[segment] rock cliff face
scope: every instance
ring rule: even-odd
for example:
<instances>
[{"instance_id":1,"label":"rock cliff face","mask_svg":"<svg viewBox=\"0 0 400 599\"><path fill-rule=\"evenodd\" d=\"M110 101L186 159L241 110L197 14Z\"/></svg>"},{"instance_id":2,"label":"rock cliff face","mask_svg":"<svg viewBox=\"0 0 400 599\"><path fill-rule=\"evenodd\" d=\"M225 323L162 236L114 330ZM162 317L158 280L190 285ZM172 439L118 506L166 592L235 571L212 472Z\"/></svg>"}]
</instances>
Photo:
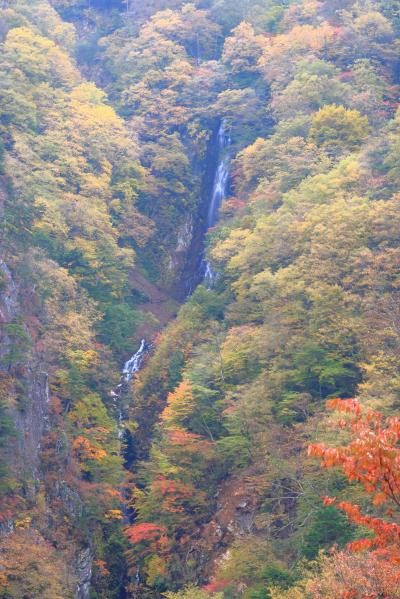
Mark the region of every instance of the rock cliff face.
<instances>
[{"instance_id":1,"label":"rock cliff face","mask_svg":"<svg viewBox=\"0 0 400 599\"><path fill-rule=\"evenodd\" d=\"M225 481L221 486L216 498L216 509L210 521L202 527L200 532L201 538L199 545L207 556L206 565L207 576L212 579L219 566L226 559L229 548L234 542L247 536L253 532L255 518L258 512L262 496L262 485L256 472L249 469L238 476L233 476Z\"/></svg>"},{"instance_id":2,"label":"rock cliff face","mask_svg":"<svg viewBox=\"0 0 400 599\"><path fill-rule=\"evenodd\" d=\"M39 491L43 485L41 465L42 438L50 431L49 408L50 397L46 364L39 360L29 332L25 324L18 324L25 335L25 343L32 346L24 364L16 369L8 365L7 357L13 350L14 341L13 335L15 323L23 323L30 319L26 309L26 304L21 297L26 291L3 259L0 259L0 267L2 286L0 297L0 380L5 383L8 390L8 405L7 410L16 432L13 444L6 449L7 466L19 479L24 501L30 505L34 505ZM89 544L82 547L77 546L72 551L75 555L71 568L71 575L76 581L76 599L89 599L92 572L93 552ZM76 522L82 515L83 504L78 492L67 485L64 480L58 480L53 491L54 497L61 503L63 512ZM40 527L44 536L53 534L51 507L47 506L48 519ZM13 530L13 519L1 522L0 534L5 535Z\"/></svg>"},{"instance_id":3,"label":"rock cliff face","mask_svg":"<svg viewBox=\"0 0 400 599\"><path fill-rule=\"evenodd\" d=\"M22 281L13 271L11 263L16 262L11 251L7 252L5 246L0 244L0 375L7 391L7 408L17 433L14 447L9 446L7 461L10 466L26 484L25 491L30 500L34 499L40 476L40 451L42 437L48 427L49 386L46 365L41 362L37 355L27 323L32 321L31 309L35 303L35 295L32 285L25 289ZM3 176L0 181L0 218L4 216L4 206L8 197L7 180ZM18 366L13 365L13 358L17 352L24 356Z\"/></svg>"},{"instance_id":4,"label":"rock cliff face","mask_svg":"<svg viewBox=\"0 0 400 599\"><path fill-rule=\"evenodd\" d=\"M3 378L8 379L10 386L10 400L9 411L17 433L15 446L10 454L10 461L23 475L25 480L30 481L28 486L27 493L35 495L35 486L40 476L39 472L41 439L48 425L48 412L49 392L46 369L36 358L34 348L29 352L23 365L18 367L18 373L10 366L8 357L15 349L15 336L23 337L26 345L30 345L31 341L29 333L25 324L25 315L19 297L21 286L4 260L0 259L0 271L2 275L2 291L0 295L0 371ZM17 332L14 327L20 327Z\"/></svg>"},{"instance_id":5,"label":"rock cliff face","mask_svg":"<svg viewBox=\"0 0 400 599\"><path fill-rule=\"evenodd\" d=\"M90 589L92 573L93 558L93 554L90 547L86 547L88 548L83 549L78 553L76 563L76 568L75 568L78 580L78 584L77 588L76 597L78 599L88 599L90 595Z\"/></svg>"},{"instance_id":6,"label":"rock cliff face","mask_svg":"<svg viewBox=\"0 0 400 599\"><path fill-rule=\"evenodd\" d=\"M3 448L3 457L10 472L18 483L20 496L25 505L35 505L44 486L41 456L43 439L51 431L50 412L50 395L48 379L48 367L36 347L39 305L33 285L25 282L23 276L19 275L15 265L18 261L4 245L0 245L0 385L7 415L12 423L14 430L12 441ZM88 599L92 574L93 553L89 543L72 546L72 560L69 565L70 579L76 581L75 599ZM63 480L63 473L59 472L59 478L51 492L62 507L62 511L75 522L82 516L83 504L80 494ZM54 533L53 524L55 520L50 499L46 497L45 517L37 526L44 538L51 538ZM15 523L14 514L0 520L0 536L5 536L14 531ZM4 215L3 207L7 196L6 185L0 180L0 218Z\"/></svg>"},{"instance_id":7,"label":"rock cliff face","mask_svg":"<svg viewBox=\"0 0 400 599\"><path fill-rule=\"evenodd\" d=\"M194 231L193 217L190 213L185 219L178 229L176 235L176 243L175 247L171 252L169 256L169 262L167 266L167 280L172 280L172 287L177 289L175 295L180 299L184 296L184 292L180 287L176 285L177 279L179 280L180 276L184 279L190 277L191 273L186 272L186 266L188 254L193 243Z\"/></svg>"}]
</instances>

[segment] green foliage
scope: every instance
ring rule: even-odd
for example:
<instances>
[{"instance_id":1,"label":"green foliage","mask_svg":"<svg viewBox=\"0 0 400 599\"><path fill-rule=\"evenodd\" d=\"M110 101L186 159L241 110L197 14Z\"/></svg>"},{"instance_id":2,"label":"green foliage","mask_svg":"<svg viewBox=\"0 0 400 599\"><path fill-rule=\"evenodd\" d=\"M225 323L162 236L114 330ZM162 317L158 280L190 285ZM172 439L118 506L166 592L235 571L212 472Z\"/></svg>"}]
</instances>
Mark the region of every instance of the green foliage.
<instances>
[{"instance_id":1,"label":"green foliage","mask_svg":"<svg viewBox=\"0 0 400 599\"><path fill-rule=\"evenodd\" d=\"M4 331L10 341L5 354L2 358L3 365L10 369L13 366L23 363L30 348L31 344L31 339L21 318L18 318L13 321L3 325Z\"/></svg>"},{"instance_id":2,"label":"green foliage","mask_svg":"<svg viewBox=\"0 0 400 599\"><path fill-rule=\"evenodd\" d=\"M389 0L387 1L383 0L379 0L379 8L382 13L391 21L396 32L398 35L400 28L400 9L396 0Z\"/></svg>"},{"instance_id":3,"label":"green foliage","mask_svg":"<svg viewBox=\"0 0 400 599\"><path fill-rule=\"evenodd\" d=\"M112 348L116 355L129 352L132 347L132 340L137 324L141 322L142 318L139 312L133 307L127 303L110 304L105 308L102 320L98 325L101 340Z\"/></svg>"},{"instance_id":4,"label":"green foliage","mask_svg":"<svg viewBox=\"0 0 400 599\"><path fill-rule=\"evenodd\" d=\"M168 592L163 595L167 599L208 599L209 594L193 587L189 587L183 591L176 593ZM222 599L223 595L222 593L214 593L213 596L216 599Z\"/></svg>"},{"instance_id":5,"label":"green foliage","mask_svg":"<svg viewBox=\"0 0 400 599\"><path fill-rule=\"evenodd\" d=\"M351 359L339 355L333 351L327 351L320 347L310 344L306 344L293 357L293 364L294 368L293 372L289 374L289 379L296 387L309 392L314 396L325 397L332 395L339 396L343 395L347 396L352 394L356 382L358 378L355 366Z\"/></svg>"},{"instance_id":6,"label":"green foliage","mask_svg":"<svg viewBox=\"0 0 400 599\"><path fill-rule=\"evenodd\" d=\"M308 530L304 538L302 549L302 554L308 559L312 560L317 556L321 548L329 548L335 545L342 547L352 540L354 536L354 532L345 515L334 506L319 507L314 514L311 526Z\"/></svg>"},{"instance_id":7,"label":"green foliage","mask_svg":"<svg viewBox=\"0 0 400 599\"><path fill-rule=\"evenodd\" d=\"M8 493L13 490L14 482L10 472L7 453L4 456L4 451L16 436L17 434L13 421L7 408L4 402L0 400L0 496Z\"/></svg>"},{"instance_id":8,"label":"green foliage","mask_svg":"<svg viewBox=\"0 0 400 599\"><path fill-rule=\"evenodd\" d=\"M229 471L246 466L250 461L251 454L250 453L251 445L249 439L240 434L234 434L231 426L226 425L230 432L229 436L223 437L217 441L217 445L223 456L226 461L225 468Z\"/></svg>"},{"instance_id":9,"label":"green foliage","mask_svg":"<svg viewBox=\"0 0 400 599\"><path fill-rule=\"evenodd\" d=\"M1 402L0 407L0 447L5 447L7 443L7 438L14 436L15 432L16 432L11 417L7 411L5 406Z\"/></svg>"},{"instance_id":10,"label":"green foliage","mask_svg":"<svg viewBox=\"0 0 400 599\"><path fill-rule=\"evenodd\" d=\"M296 578L293 574L283 567L276 564L269 564L263 569L261 573L261 577L265 580L268 585L277 586L281 588L289 588L294 582Z\"/></svg>"},{"instance_id":11,"label":"green foliage","mask_svg":"<svg viewBox=\"0 0 400 599\"><path fill-rule=\"evenodd\" d=\"M261 29L270 32L275 32L284 14L285 8L291 4L291 0L255 0L253 3L248 0L241 1L237 0L214 0L212 3L212 14L215 20L223 25L224 31L228 32L242 22L251 23Z\"/></svg>"},{"instance_id":12,"label":"green foliage","mask_svg":"<svg viewBox=\"0 0 400 599\"><path fill-rule=\"evenodd\" d=\"M109 208L114 193L118 195L118 202L134 203L143 170L137 164L136 148L113 109L105 104L105 94L91 84L80 82L78 72L66 52L49 39L37 34L29 27L11 29L5 40L1 67L6 73L4 84L8 96L0 111L2 120L12 128L5 158L7 172L14 188L18 190L18 206L9 206L8 228L34 229L36 241L48 250L51 256L70 269L97 301L104 302L120 294L127 284L123 266L129 264L134 253L127 248L118 248L118 229L114 226ZM47 108L52 103L55 107L51 119L48 119ZM133 223L129 221L131 238L136 239ZM118 226L124 226L124 217L120 216L117 221ZM132 215L132 206L126 208L126 214ZM88 201L95 193L96 201Z\"/></svg>"},{"instance_id":13,"label":"green foliage","mask_svg":"<svg viewBox=\"0 0 400 599\"><path fill-rule=\"evenodd\" d=\"M395 159L396 154L397 154L400 142L399 126L400 122L400 110L397 110L394 120L391 122L388 130L389 136L388 140L389 144L387 153L383 161L383 167L387 172L390 180L397 185L400 178L400 171L397 163Z\"/></svg>"},{"instance_id":14,"label":"green foliage","mask_svg":"<svg viewBox=\"0 0 400 599\"><path fill-rule=\"evenodd\" d=\"M351 91L349 86L339 80L340 71L331 64L321 60L303 60L297 67L297 71L293 79L286 88L276 95L272 103L272 107L275 115L281 120L286 120L291 119L293 114L298 113L313 113L325 105L334 105L347 103Z\"/></svg>"},{"instance_id":15,"label":"green foliage","mask_svg":"<svg viewBox=\"0 0 400 599\"><path fill-rule=\"evenodd\" d=\"M122 114L133 118L140 143L140 157L148 172L148 184L138 200L139 210L155 222L156 234L143 253L146 266L165 285L170 285L183 266L180 262L171 267L171 254L187 233L187 217L197 215L201 196L201 178L194 165L203 159L216 122L210 116L208 108L215 99L223 78L214 59L220 36L220 29L206 11L189 4L174 11L170 2L159 6L161 10L152 17L134 37L129 23L99 42L105 49L103 57L112 79L109 86L110 94L120 108ZM203 60L202 69L195 65ZM184 240L186 249L191 240Z\"/></svg>"}]
</instances>

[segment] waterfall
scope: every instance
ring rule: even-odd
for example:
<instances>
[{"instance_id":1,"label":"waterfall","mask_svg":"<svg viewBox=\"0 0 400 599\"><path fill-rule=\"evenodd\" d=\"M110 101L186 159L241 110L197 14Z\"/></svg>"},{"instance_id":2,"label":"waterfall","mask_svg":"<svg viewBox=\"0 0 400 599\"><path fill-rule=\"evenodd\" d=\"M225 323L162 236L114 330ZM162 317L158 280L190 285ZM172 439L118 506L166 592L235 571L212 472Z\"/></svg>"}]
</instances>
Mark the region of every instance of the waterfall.
<instances>
[{"instance_id":1,"label":"waterfall","mask_svg":"<svg viewBox=\"0 0 400 599\"><path fill-rule=\"evenodd\" d=\"M123 370L123 375L125 382L129 382L133 377L134 374L140 370L143 359L146 349L146 340L142 339L140 347L137 351L125 364Z\"/></svg>"},{"instance_id":2,"label":"waterfall","mask_svg":"<svg viewBox=\"0 0 400 599\"><path fill-rule=\"evenodd\" d=\"M124 427L123 423L124 417L123 411L121 407L121 397L127 383L131 381L135 373L139 371L142 365L144 357L148 348L145 339L142 339L140 347L125 364L122 371L122 375L120 381L115 390L111 390L110 394L113 399L114 407L117 413L117 418L118 438L122 440L124 433Z\"/></svg>"},{"instance_id":3,"label":"waterfall","mask_svg":"<svg viewBox=\"0 0 400 599\"><path fill-rule=\"evenodd\" d=\"M207 218L207 228L210 229L218 222L220 206L227 195L230 170L230 158L228 150L231 144L231 140L226 119L222 119L218 134L218 165L214 179L211 198ZM203 264L204 278L208 287L211 287L216 275L213 271L209 262L205 260Z\"/></svg>"},{"instance_id":4,"label":"waterfall","mask_svg":"<svg viewBox=\"0 0 400 599\"><path fill-rule=\"evenodd\" d=\"M213 227L218 221L219 211L222 201L226 198L229 173L229 157L225 151L230 146L231 140L227 128L227 122L225 118L221 124L218 134L218 147L219 151L218 156L218 167L215 175L211 199L208 212L207 224L208 228Z\"/></svg>"}]
</instances>

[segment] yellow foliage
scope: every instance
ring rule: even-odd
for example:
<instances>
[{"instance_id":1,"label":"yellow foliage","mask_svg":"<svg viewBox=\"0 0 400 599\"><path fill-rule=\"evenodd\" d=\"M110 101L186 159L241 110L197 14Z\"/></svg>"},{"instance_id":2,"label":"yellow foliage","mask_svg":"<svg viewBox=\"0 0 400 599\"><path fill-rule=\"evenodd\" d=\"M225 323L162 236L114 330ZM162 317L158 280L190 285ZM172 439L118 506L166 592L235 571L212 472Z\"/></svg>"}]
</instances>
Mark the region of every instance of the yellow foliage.
<instances>
[{"instance_id":1,"label":"yellow foliage","mask_svg":"<svg viewBox=\"0 0 400 599\"><path fill-rule=\"evenodd\" d=\"M121 510L117 509L110 509L112 510L108 510L104 515L104 517L108 520L123 520L124 518L124 516Z\"/></svg>"},{"instance_id":2,"label":"yellow foliage","mask_svg":"<svg viewBox=\"0 0 400 599\"><path fill-rule=\"evenodd\" d=\"M185 418L192 412L194 401L191 383L184 379L175 390L175 391L169 394L167 400L167 406L163 411L161 417L164 422L169 426L175 425L179 426Z\"/></svg>"},{"instance_id":3,"label":"yellow foliage","mask_svg":"<svg viewBox=\"0 0 400 599\"><path fill-rule=\"evenodd\" d=\"M80 435L74 440L73 444L73 448L77 456L83 461L88 460L101 460L107 456L107 452L101 448L95 446L86 438Z\"/></svg>"},{"instance_id":4,"label":"yellow foliage","mask_svg":"<svg viewBox=\"0 0 400 599\"><path fill-rule=\"evenodd\" d=\"M59 48L50 39L37 35L27 27L20 27L9 30L4 46L4 51L6 55L12 56L15 62L15 67L26 73L28 77L39 83L49 79L59 83L68 88L72 87L79 79L78 73L66 54Z\"/></svg>"},{"instance_id":5,"label":"yellow foliage","mask_svg":"<svg viewBox=\"0 0 400 599\"><path fill-rule=\"evenodd\" d=\"M313 117L309 135L309 139L317 145L329 148L335 148L352 150L359 146L363 140L367 137L370 131L368 117L362 115L356 110L349 110L342 106L329 105L321 108Z\"/></svg>"},{"instance_id":6,"label":"yellow foliage","mask_svg":"<svg viewBox=\"0 0 400 599\"><path fill-rule=\"evenodd\" d=\"M5 589L6 596L12 599L19 599L24 596L30 599L65 599L72 595L76 581L67 563L63 560L58 551L36 531L32 530L20 529L13 533L6 535L2 541L0 548L0 590Z\"/></svg>"},{"instance_id":7,"label":"yellow foliage","mask_svg":"<svg viewBox=\"0 0 400 599\"><path fill-rule=\"evenodd\" d=\"M164 576L167 572L166 562L161 557L157 555L153 555L153 556L146 560L146 577L147 583L151 586L156 583L159 578Z\"/></svg>"},{"instance_id":8,"label":"yellow foliage","mask_svg":"<svg viewBox=\"0 0 400 599\"><path fill-rule=\"evenodd\" d=\"M23 519L19 520L19 519L14 521L14 525L16 529L27 529L29 528L32 521L32 517L30 516L25 516Z\"/></svg>"}]
</instances>

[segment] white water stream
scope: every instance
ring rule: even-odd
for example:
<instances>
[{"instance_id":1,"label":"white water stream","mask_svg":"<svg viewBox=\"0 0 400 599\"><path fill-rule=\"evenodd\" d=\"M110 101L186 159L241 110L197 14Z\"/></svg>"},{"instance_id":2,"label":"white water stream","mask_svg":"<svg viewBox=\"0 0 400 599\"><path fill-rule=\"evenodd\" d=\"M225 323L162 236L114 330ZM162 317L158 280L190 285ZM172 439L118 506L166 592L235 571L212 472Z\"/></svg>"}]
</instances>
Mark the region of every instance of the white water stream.
<instances>
[{"instance_id":1,"label":"white water stream","mask_svg":"<svg viewBox=\"0 0 400 599\"><path fill-rule=\"evenodd\" d=\"M230 159L229 150L231 143L227 120L223 118L218 133L218 164L214 179L210 203L207 216L207 229L213 228L219 219L219 213L221 205L227 196L230 171ZM135 374L142 368L143 361L148 349L145 339L142 339L140 347L124 365L120 382L115 390L111 391L111 396L113 397L114 405L118 415L118 435L121 440L124 433L123 421L124 417L121 405L121 397L125 387L133 378ZM204 260L202 264L202 269L204 276L204 280L208 288L211 288L216 278L216 274L208 261Z\"/></svg>"},{"instance_id":2,"label":"white water stream","mask_svg":"<svg viewBox=\"0 0 400 599\"><path fill-rule=\"evenodd\" d=\"M142 364L146 349L146 341L142 338L141 344L139 348L135 354L125 363L123 370L123 375L125 382L129 382L133 378L134 374L140 370Z\"/></svg>"},{"instance_id":3,"label":"white water stream","mask_svg":"<svg viewBox=\"0 0 400 599\"><path fill-rule=\"evenodd\" d=\"M230 163L229 148L231 144L231 140L226 119L222 120L218 134L218 166L215 175L207 219L207 228L210 229L218 222L219 216L219 212L222 202L226 199L227 195L230 170ZM205 261L203 266L204 270L204 278L208 287L212 286L216 276L209 262Z\"/></svg>"},{"instance_id":4,"label":"white water stream","mask_svg":"<svg viewBox=\"0 0 400 599\"><path fill-rule=\"evenodd\" d=\"M111 396L113 399L114 406L117 413L118 437L121 440L124 434L124 427L123 423L124 417L123 411L121 405L121 397L125 387L133 378L135 374L139 371L142 365L145 354L146 354L147 348L146 340L142 339L140 347L124 365L122 372L121 381L117 386L116 389L111 391Z\"/></svg>"}]
</instances>

